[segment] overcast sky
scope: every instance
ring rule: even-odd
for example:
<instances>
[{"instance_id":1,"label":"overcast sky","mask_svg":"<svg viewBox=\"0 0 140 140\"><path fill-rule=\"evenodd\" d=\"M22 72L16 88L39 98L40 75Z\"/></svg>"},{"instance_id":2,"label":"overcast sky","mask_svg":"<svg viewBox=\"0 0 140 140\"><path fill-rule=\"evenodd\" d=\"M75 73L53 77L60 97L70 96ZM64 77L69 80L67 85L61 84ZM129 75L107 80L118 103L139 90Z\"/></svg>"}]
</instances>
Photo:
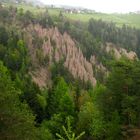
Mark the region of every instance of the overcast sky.
<instances>
[{"instance_id":1,"label":"overcast sky","mask_svg":"<svg viewBox=\"0 0 140 140\"><path fill-rule=\"evenodd\" d=\"M123 13L136 11L140 10L140 0L39 0L45 3L46 4L62 5L77 6L78 6L91 9L95 10L99 12L105 12L109 13L116 12Z\"/></svg>"}]
</instances>

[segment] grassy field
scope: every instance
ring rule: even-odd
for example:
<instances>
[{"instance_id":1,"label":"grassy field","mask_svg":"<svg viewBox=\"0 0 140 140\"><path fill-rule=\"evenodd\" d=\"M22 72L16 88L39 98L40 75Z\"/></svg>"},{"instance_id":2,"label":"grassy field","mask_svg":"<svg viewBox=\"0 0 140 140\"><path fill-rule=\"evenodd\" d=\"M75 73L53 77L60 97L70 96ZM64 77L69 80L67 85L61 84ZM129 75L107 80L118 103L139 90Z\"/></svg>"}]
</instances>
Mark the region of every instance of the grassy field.
<instances>
[{"instance_id":1,"label":"grassy field","mask_svg":"<svg viewBox=\"0 0 140 140\"><path fill-rule=\"evenodd\" d=\"M135 13L127 14L112 14L98 13L86 14L88 13L80 14L69 14L64 13L64 15L68 18L72 19L73 20L78 20L84 22L88 22L90 18L98 19L102 19L104 21L111 22L115 22L117 26L123 26L121 25L125 24L132 27L139 28L140 30L140 14L133 14ZM37 13L45 11L45 8L39 8L28 5L21 5L17 4L13 6L16 6L18 8L22 8L26 11L29 10L35 13ZM50 14L51 15L55 15L55 16L59 15L59 13L61 9L48 8L48 10ZM8 4L5 6L9 6Z\"/></svg>"},{"instance_id":2,"label":"grassy field","mask_svg":"<svg viewBox=\"0 0 140 140\"><path fill-rule=\"evenodd\" d=\"M97 13L88 14L84 13L86 14L63 14L67 17L74 20L80 20L78 21L88 22L89 20L89 19L93 18L98 20L101 19L104 21L111 22L115 22L117 26L123 26L121 25L125 24L132 27L139 28L140 28L140 14L133 14L135 13L131 14L113 14Z\"/></svg>"},{"instance_id":3,"label":"grassy field","mask_svg":"<svg viewBox=\"0 0 140 140\"><path fill-rule=\"evenodd\" d=\"M140 14L130 13L132 14L112 14L98 13L86 14L88 13L80 14L71 14L65 13L64 15L68 18L72 19L73 20L78 20L84 22L88 22L90 18L91 20L91 18L98 19L102 19L104 21L110 22L114 22L117 24L115 25L122 26L124 24L125 24L132 27L139 28L140 28ZM60 9L49 9L49 13L52 15L58 15L60 11Z\"/></svg>"}]
</instances>

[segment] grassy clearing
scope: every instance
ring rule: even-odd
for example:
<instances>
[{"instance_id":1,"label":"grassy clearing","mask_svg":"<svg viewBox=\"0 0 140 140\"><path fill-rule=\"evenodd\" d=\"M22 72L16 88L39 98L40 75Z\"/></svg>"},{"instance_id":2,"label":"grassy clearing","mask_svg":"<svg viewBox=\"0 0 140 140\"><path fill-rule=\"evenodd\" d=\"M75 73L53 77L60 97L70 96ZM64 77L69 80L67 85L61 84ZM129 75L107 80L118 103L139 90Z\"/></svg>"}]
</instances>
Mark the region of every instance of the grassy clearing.
<instances>
[{"instance_id":1,"label":"grassy clearing","mask_svg":"<svg viewBox=\"0 0 140 140\"><path fill-rule=\"evenodd\" d=\"M140 14L108 14L98 13L94 13L92 14L65 14L65 16L74 20L79 20L85 22L86 22L91 18L98 19L102 19L104 21L110 22L114 22L117 24L115 25L122 26L124 24L125 24L132 27L140 28Z\"/></svg>"},{"instance_id":2,"label":"grassy clearing","mask_svg":"<svg viewBox=\"0 0 140 140\"><path fill-rule=\"evenodd\" d=\"M97 19L102 19L104 21L111 22L115 22L117 26L123 26L121 25L125 24L132 27L139 28L140 28L140 14L133 14L135 13L131 14L109 14L99 13L85 14L87 13L83 14L71 14L65 13L64 15L68 18L72 19L73 20L78 20L84 22L88 22L89 20L89 19L93 18L99 20ZM48 9L49 13L52 15L59 15L60 9Z\"/></svg>"},{"instance_id":3,"label":"grassy clearing","mask_svg":"<svg viewBox=\"0 0 140 140\"><path fill-rule=\"evenodd\" d=\"M86 14L88 13L82 14L69 14L64 13L64 15L68 18L72 19L73 20L78 20L84 22L88 22L90 18L98 19L102 19L104 21L111 22L115 22L117 26L123 26L121 25L125 24L132 27L139 28L140 28L140 14L133 14L135 13L127 14L110 14L98 13ZM35 13L44 12L45 10L45 8L38 8L30 5L26 5L16 4L13 6L16 6L19 10L19 8L23 8L25 12L26 11L28 10L33 12ZM48 8L49 13L54 16L58 16L61 9L55 8ZM6 6L9 6L9 4L6 4Z\"/></svg>"}]
</instances>

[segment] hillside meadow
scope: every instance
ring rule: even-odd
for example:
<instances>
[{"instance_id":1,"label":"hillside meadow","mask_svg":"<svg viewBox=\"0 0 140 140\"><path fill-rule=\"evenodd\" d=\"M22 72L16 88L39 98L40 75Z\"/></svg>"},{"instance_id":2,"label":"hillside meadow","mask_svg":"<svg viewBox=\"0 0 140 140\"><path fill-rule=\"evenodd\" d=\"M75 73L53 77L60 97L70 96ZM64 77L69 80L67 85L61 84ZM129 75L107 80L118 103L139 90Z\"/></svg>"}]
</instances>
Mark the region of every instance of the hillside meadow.
<instances>
[{"instance_id":1,"label":"hillside meadow","mask_svg":"<svg viewBox=\"0 0 140 140\"><path fill-rule=\"evenodd\" d=\"M117 23L115 24L119 27L120 27L124 24L132 27L139 28L140 28L140 14L132 13L123 14L119 13L114 13L110 14L104 13L100 13L94 12L96 13L72 13L74 14L67 13L63 13L63 15L70 19L75 20L81 21L84 22L88 22L89 20L89 19L93 18L98 20L100 19L104 21L111 22ZM34 7L36 6L28 5L18 4L14 5L16 4L12 5L15 6L19 9L22 8L24 9L24 11L30 10L28 11L33 11L31 12L38 14L36 13L44 12L46 8ZM58 16L60 12L63 9L57 8L48 8L48 11L50 15L54 16ZM6 4L4 5L8 6L11 4Z\"/></svg>"}]
</instances>

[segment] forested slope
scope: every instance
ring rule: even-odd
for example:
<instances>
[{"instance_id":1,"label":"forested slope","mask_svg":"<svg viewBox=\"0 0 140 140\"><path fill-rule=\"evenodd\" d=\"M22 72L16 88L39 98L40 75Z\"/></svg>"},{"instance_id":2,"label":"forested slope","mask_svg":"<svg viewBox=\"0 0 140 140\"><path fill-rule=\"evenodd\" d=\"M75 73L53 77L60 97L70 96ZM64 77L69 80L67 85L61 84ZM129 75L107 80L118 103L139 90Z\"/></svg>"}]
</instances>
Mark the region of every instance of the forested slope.
<instances>
[{"instance_id":1,"label":"forested slope","mask_svg":"<svg viewBox=\"0 0 140 140\"><path fill-rule=\"evenodd\" d=\"M57 16L50 16L48 10L42 13L35 14L30 11L26 11L11 6L7 8L1 5L0 8L0 107L0 139L5 140L25 140L29 139L50 140L60 139L69 140L74 140L78 139L85 140L101 140L110 140L127 139L135 137L134 129L139 130L140 124L140 95L139 91L140 81L140 30L129 27L125 25L121 28L112 23L105 22L101 20L90 19L88 23L74 21L67 18L61 13Z\"/></svg>"}]
</instances>

